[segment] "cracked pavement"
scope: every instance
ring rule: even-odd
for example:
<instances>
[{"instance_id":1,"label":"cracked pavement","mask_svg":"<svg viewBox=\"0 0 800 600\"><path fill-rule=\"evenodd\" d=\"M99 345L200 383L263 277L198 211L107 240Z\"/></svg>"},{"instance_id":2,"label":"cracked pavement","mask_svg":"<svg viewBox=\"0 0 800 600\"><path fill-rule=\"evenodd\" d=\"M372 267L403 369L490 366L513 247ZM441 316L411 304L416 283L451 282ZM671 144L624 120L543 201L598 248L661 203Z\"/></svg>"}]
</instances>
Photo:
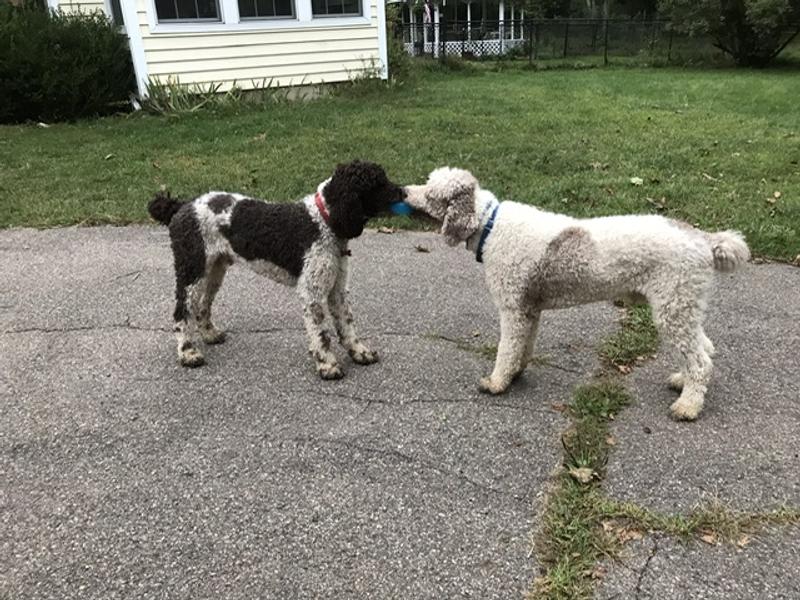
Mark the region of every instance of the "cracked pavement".
<instances>
[{"instance_id":1,"label":"cracked pavement","mask_svg":"<svg viewBox=\"0 0 800 600\"><path fill-rule=\"evenodd\" d=\"M552 366L533 364L509 394L494 399L477 393L476 380L492 367L488 360L434 336L462 339L477 345L497 343L497 319L476 261L461 249L448 249L432 234L367 234L353 244L352 298L357 327L382 358L369 368L353 365L341 351L346 378L336 383L318 380L308 355L296 293L238 267L231 269L215 305L216 321L230 333L227 343L206 349L207 365L191 371L177 366L171 324L173 277L167 230L154 227L0 231L0 365L0 598L51 599L179 598L521 598L538 572L530 544L549 477L561 460L559 436L567 421L553 406L568 402L573 387L596 367L594 343L614 328L618 310L604 305L550 314L543 324L539 352Z\"/></svg>"},{"instance_id":2,"label":"cracked pavement","mask_svg":"<svg viewBox=\"0 0 800 600\"><path fill-rule=\"evenodd\" d=\"M491 362L443 337L480 346L497 342L497 319L475 258L427 233L367 234L353 244L352 300L358 330L381 355L381 363L361 368L341 355L347 376L340 382L320 382L306 353L300 306L294 292L238 267L231 269L214 308L218 323L230 333L227 343L207 349L207 366L190 371L177 366L171 330L173 279L167 230L151 227L0 231L0 599L201 598L520 598L539 571L530 547L551 473L561 462L560 434L569 425L559 410L596 368L595 346L615 328L619 310L604 304L544 314L535 363L504 397L486 397L476 391L477 378L491 369ZM675 423L666 416L674 396L662 383L670 369L660 356L626 378L636 400L612 425L617 444L611 456L607 485L610 496L668 512L686 511L709 493L743 510L800 502L798 478L798 294L800 269L766 264L723 278L711 305L708 330L719 351L705 412L696 424ZM596 598L798 598L797 529L759 537L743 550L648 537L627 546L624 559L608 565Z\"/></svg>"},{"instance_id":3,"label":"cracked pavement","mask_svg":"<svg viewBox=\"0 0 800 600\"><path fill-rule=\"evenodd\" d=\"M706 330L716 347L715 368L703 413L696 423L678 423L664 418L664 412L676 395L662 383L670 370L666 355L659 351L656 359L636 368L626 380L636 402L621 412L610 428L618 443L610 457L605 487L609 496L664 513L687 513L703 502L716 501L733 510L757 513L800 504L800 374L797 369L800 344L800 269L785 265L748 266L740 272L718 276L708 312ZM800 554L797 550L800 531L796 528L762 532L743 550L733 545L711 546L697 542L687 545L653 536L626 549L631 563L645 565L638 581L625 569L610 565L610 575L598 589L597 599L611 598L765 600L800 598Z\"/></svg>"}]
</instances>

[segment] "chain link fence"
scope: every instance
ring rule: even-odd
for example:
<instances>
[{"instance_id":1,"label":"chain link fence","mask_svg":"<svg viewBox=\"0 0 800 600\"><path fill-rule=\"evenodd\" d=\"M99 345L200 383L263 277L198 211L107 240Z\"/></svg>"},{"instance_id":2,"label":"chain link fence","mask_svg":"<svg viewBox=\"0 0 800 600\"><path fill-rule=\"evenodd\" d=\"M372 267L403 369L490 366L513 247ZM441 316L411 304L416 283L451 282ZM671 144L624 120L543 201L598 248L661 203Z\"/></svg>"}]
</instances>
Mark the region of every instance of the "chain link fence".
<instances>
[{"instance_id":1,"label":"chain link fence","mask_svg":"<svg viewBox=\"0 0 800 600\"><path fill-rule=\"evenodd\" d=\"M625 19L536 19L494 21L447 21L443 19L438 22L397 25L394 34L411 56L428 56L438 58L457 56L469 59L484 59L501 57L527 59L532 61L598 56L607 64L610 57L627 57L644 56L669 60L705 56L716 52L710 39L682 35L673 30L668 21L637 21Z\"/></svg>"}]
</instances>

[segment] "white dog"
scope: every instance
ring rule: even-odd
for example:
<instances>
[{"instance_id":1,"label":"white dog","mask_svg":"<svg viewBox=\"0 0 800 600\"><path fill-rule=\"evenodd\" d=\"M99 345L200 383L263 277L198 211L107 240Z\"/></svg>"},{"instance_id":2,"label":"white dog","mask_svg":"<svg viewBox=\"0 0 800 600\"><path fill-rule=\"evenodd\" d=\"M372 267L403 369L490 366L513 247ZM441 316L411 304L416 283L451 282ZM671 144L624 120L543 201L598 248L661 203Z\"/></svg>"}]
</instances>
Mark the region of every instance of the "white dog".
<instances>
[{"instance_id":1,"label":"white dog","mask_svg":"<svg viewBox=\"0 0 800 600\"><path fill-rule=\"evenodd\" d=\"M674 417L693 421L701 411L712 368L711 355L715 351L702 326L714 270L731 271L749 259L749 250L741 234L731 231L707 233L681 222L654 215L605 217L590 219L578 219L513 202L500 203L491 192L481 189L469 171L444 167L433 171L424 186L406 186L407 203L443 222L441 232L450 246L463 242L485 266L486 282L500 314L501 335L493 374L480 380L480 390L494 394L502 393L530 361L541 311L624 297L645 297L652 307L654 320L663 338L669 341L680 355L680 371L670 376L670 384L683 392L671 408Z\"/></svg>"}]
</instances>

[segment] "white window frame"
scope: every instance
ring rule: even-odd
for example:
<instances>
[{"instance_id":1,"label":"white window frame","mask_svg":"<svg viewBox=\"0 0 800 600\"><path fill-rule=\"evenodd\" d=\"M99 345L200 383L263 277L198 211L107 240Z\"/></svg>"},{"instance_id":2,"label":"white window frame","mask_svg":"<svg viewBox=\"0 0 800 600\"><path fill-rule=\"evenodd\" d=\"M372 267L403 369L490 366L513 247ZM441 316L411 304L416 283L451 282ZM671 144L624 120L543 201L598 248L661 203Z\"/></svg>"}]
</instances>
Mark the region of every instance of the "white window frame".
<instances>
[{"instance_id":1,"label":"white window frame","mask_svg":"<svg viewBox=\"0 0 800 600\"><path fill-rule=\"evenodd\" d=\"M342 15L332 14L328 14L314 15L313 18L316 19L332 19L354 17L360 17L364 15L364 1L359 2L360 6L360 14L350 13L346 13ZM312 7L312 16L313 14L313 5ZM379 2L382 0L378 0Z\"/></svg>"},{"instance_id":2,"label":"white window frame","mask_svg":"<svg viewBox=\"0 0 800 600\"><path fill-rule=\"evenodd\" d=\"M259 21L257 22L280 20L295 20L297 13L297 0L290 0L292 7L292 15L259 16L249 17L240 17L240 22L245 23ZM240 0L237 0L237 11L238 9L238 4ZM247 0L250 1L254 0Z\"/></svg>"},{"instance_id":3,"label":"white window frame","mask_svg":"<svg viewBox=\"0 0 800 600\"><path fill-rule=\"evenodd\" d=\"M184 18L166 19L162 22L165 24L175 24L188 23L192 24L209 23L218 23L222 21L222 0L215 0L219 15L217 18L211 18L207 17L201 18ZM155 0L152 0L151 4L153 9L156 21L159 22L155 2Z\"/></svg>"},{"instance_id":4,"label":"white window frame","mask_svg":"<svg viewBox=\"0 0 800 600\"><path fill-rule=\"evenodd\" d=\"M367 16L371 8L371 0L360 0L361 8L361 16L350 15L338 17L334 15L329 15L316 17L312 16L311 0L293 0L295 13L295 17L278 17L240 18L238 7L238 0L218 0L221 15L219 21L180 22L176 21L158 22L156 13L155 0L148 0L146 5L149 28L152 34L235 32L250 31L343 27L352 26L363 27L372 25L372 19ZM379 6L385 0L377 0Z\"/></svg>"}]
</instances>

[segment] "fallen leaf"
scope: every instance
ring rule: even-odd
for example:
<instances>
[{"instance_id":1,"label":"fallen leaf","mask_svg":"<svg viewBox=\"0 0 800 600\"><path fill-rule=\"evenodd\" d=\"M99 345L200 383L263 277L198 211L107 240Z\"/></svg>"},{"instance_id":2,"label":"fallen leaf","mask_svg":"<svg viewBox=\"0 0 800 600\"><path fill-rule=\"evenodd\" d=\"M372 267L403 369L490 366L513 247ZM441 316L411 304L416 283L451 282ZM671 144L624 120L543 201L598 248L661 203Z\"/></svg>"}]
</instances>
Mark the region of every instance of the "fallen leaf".
<instances>
[{"instance_id":1,"label":"fallen leaf","mask_svg":"<svg viewBox=\"0 0 800 600\"><path fill-rule=\"evenodd\" d=\"M380 233L387 234L393 234L396 230L393 228L383 226L378 229L379 234Z\"/></svg>"},{"instance_id":2,"label":"fallen leaf","mask_svg":"<svg viewBox=\"0 0 800 600\"><path fill-rule=\"evenodd\" d=\"M716 535L712 532L706 532L699 537L705 543L711 545L718 545L718 539Z\"/></svg>"},{"instance_id":3,"label":"fallen leaf","mask_svg":"<svg viewBox=\"0 0 800 600\"><path fill-rule=\"evenodd\" d=\"M630 181L630 183L636 186L642 186L644 182L642 178L638 177L631 177L629 181Z\"/></svg>"},{"instance_id":4,"label":"fallen leaf","mask_svg":"<svg viewBox=\"0 0 800 600\"><path fill-rule=\"evenodd\" d=\"M616 441L615 437L611 435L610 435L606 437L606 444L610 446L615 446L617 442Z\"/></svg>"},{"instance_id":5,"label":"fallen leaf","mask_svg":"<svg viewBox=\"0 0 800 600\"><path fill-rule=\"evenodd\" d=\"M647 427L649 426L644 426L643 428L643 432L646 434L651 434L652 432L651 428Z\"/></svg>"},{"instance_id":6,"label":"fallen leaf","mask_svg":"<svg viewBox=\"0 0 800 600\"><path fill-rule=\"evenodd\" d=\"M796 266L800 267L800 254L798 254L795 258L792 264L793 264Z\"/></svg>"},{"instance_id":7,"label":"fallen leaf","mask_svg":"<svg viewBox=\"0 0 800 600\"><path fill-rule=\"evenodd\" d=\"M593 170L605 170L609 168L609 163L605 163L597 162L596 161L589 164L593 168Z\"/></svg>"},{"instance_id":8,"label":"fallen leaf","mask_svg":"<svg viewBox=\"0 0 800 600\"><path fill-rule=\"evenodd\" d=\"M576 480L581 483L588 483L592 481L595 476L595 472L591 468L585 467L577 468L573 467L568 470L570 475Z\"/></svg>"},{"instance_id":9,"label":"fallen leaf","mask_svg":"<svg viewBox=\"0 0 800 600\"><path fill-rule=\"evenodd\" d=\"M38 122L37 125L41 128L49 128L50 126L49 124L42 122Z\"/></svg>"},{"instance_id":10,"label":"fallen leaf","mask_svg":"<svg viewBox=\"0 0 800 600\"><path fill-rule=\"evenodd\" d=\"M774 205L777 201L777 199L773 197L768 197L766 200L767 203L771 205Z\"/></svg>"},{"instance_id":11,"label":"fallen leaf","mask_svg":"<svg viewBox=\"0 0 800 600\"><path fill-rule=\"evenodd\" d=\"M775 191L773 194L773 196L776 200L781 198L782 194L780 191Z\"/></svg>"},{"instance_id":12,"label":"fallen leaf","mask_svg":"<svg viewBox=\"0 0 800 600\"><path fill-rule=\"evenodd\" d=\"M667 198L663 197L659 200L654 199L646 196L646 201L655 207L659 210L663 210L666 206L665 202Z\"/></svg>"},{"instance_id":13,"label":"fallen leaf","mask_svg":"<svg viewBox=\"0 0 800 600\"><path fill-rule=\"evenodd\" d=\"M263 141L265 140L267 136L266 132L262 132L252 138L252 141Z\"/></svg>"},{"instance_id":14,"label":"fallen leaf","mask_svg":"<svg viewBox=\"0 0 800 600\"><path fill-rule=\"evenodd\" d=\"M104 155L104 160L108 160L114 157L115 155L112 153L110 153L105 156Z\"/></svg>"},{"instance_id":15,"label":"fallen leaf","mask_svg":"<svg viewBox=\"0 0 800 600\"><path fill-rule=\"evenodd\" d=\"M623 528L618 530L617 535L618 540L622 543L625 543L629 541L635 541L640 540L644 537L641 531L635 528Z\"/></svg>"},{"instance_id":16,"label":"fallen leaf","mask_svg":"<svg viewBox=\"0 0 800 600\"><path fill-rule=\"evenodd\" d=\"M617 369L620 373L624 374L628 374L632 372L632 367L628 365L617 365Z\"/></svg>"},{"instance_id":17,"label":"fallen leaf","mask_svg":"<svg viewBox=\"0 0 800 600\"><path fill-rule=\"evenodd\" d=\"M153 161L152 164L152 165L155 169L159 169L160 171L160 165L157 161Z\"/></svg>"},{"instance_id":18,"label":"fallen leaf","mask_svg":"<svg viewBox=\"0 0 800 600\"><path fill-rule=\"evenodd\" d=\"M600 580L604 578L606 574L606 570L602 565L597 565L591 572L590 577L594 580Z\"/></svg>"},{"instance_id":19,"label":"fallen leaf","mask_svg":"<svg viewBox=\"0 0 800 600\"><path fill-rule=\"evenodd\" d=\"M744 548L752 541L750 537L746 534L742 534L738 540L737 539L736 545L740 548Z\"/></svg>"},{"instance_id":20,"label":"fallen leaf","mask_svg":"<svg viewBox=\"0 0 800 600\"><path fill-rule=\"evenodd\" d=\"M568 407L567 405L559 403L553 403L552 405L551 403L551 408L555 411L561 413L563 413L567 411Z\"/></svg>"},{"instance_id":21,"label":"fallen leaf","mask_svg":"<svg viewBox=\"0 0 800 600\"><path fill-rule=\"evenodd\" d=\"M424 246L420 245L418 245L414 246L415 250L421 253L429 253L430 249Z\"/></svg>"},{"instance_id":22,"label":"fallen leaf","mask_svg":"<svg viewBox=\"0 0 800 600\"><path fill-rule=\"evenodd\" d=\"M716 182L719 181L718 179L704 172L702 175L705 179Z\"/></svg>"},{"instance_id":23,"label":"fallen leaf","mask_svg":"<svg viewBox=\"0 0 800 600\"><path fill-rule=\"evenodd\" d=\"M472 337L479 337L481 336L481 332L478 330L476 330L472 332Z\"/></svg>"},{"instance_id":24,"label":"fallen leaf","mask_svg":"<svg viewBox=\"0 0 800 600\"><path fill-rule=\"evenodd\" d=\"M605 520L601 523L603 530L607 533L608 533L615 530L615 522L611 520Z\"/></svg>"}]
</instances>

